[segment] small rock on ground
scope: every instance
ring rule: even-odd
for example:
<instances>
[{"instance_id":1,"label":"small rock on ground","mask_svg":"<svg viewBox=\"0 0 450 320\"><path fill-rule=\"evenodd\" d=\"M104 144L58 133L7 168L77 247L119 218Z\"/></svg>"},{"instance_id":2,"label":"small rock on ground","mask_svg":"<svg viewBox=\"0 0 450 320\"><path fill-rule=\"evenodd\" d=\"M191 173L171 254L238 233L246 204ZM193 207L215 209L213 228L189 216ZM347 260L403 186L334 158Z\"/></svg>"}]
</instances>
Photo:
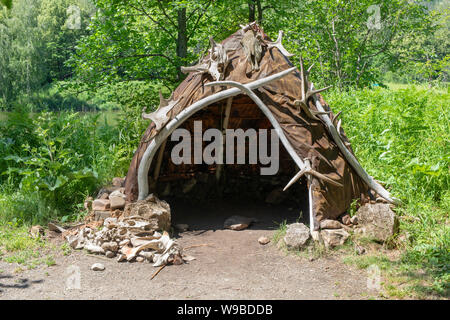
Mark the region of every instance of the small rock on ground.
<instances>
[{"instance_id":1,"label":"small rock on ground","mask_svg":"<svg viewBox=\"0 0 450 320\"><path fill-rule=\"evenodd\" d=\"M254 220L255 219L251 218L240 216L233 216L229 218L224 222L224 228L238 231L241 230L248 228L249 226Z\"/></svg>"},{"instance_id":2,"label":"small rock on ground","mask_svg":"<svg viewBox=\"0 0 450 320\"><path fill-rule=\"evenodd\" d=\"M101 271L105 270L105 266L103 264L99 263L95 263L91 266L91 270L96 271Z\"/></svg>"},{"instance_id":3,"label":"small rock on ground","mask_svg":"<svg viewBox=\"0 0 450 320\"><path fill-rule=\"evenodd\" d=\"M262 236L258 239L258 241L261 245L265 245L269 243L270 241L270 239L268 237Z\"/></svg>"},{"instance_id":4,"label":"small rock on ground","mask_svg":"<svg viewBox=\"0 0 450 320\"><path fill-rule=\"evenodd\" d=\"M350 235L350 234L343 229L322 229L320 233L322 239L326 248L332 248L341 245L343 245L347 239Z\"/></svg>"}]
</instances>

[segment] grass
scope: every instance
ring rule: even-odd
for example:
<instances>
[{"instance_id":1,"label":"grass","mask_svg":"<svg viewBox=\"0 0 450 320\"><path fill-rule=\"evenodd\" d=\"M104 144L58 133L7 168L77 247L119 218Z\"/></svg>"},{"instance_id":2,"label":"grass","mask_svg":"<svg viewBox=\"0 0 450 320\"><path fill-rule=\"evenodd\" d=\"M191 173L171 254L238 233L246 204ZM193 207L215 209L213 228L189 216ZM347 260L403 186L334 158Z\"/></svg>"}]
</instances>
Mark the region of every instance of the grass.
<instances>
[{"instance_id":1,"label":"grass","mask_svg":"<svg viewBox=\"0 0 450 320\"><path fill-rule=\"evenodd\" d=\"M354 90L345 93L333 92L328 93L324 96L335 112L342 111L342 126L350 140L355 153L362 165L373 177L381 182L397 197L403 201L403 205L397 208L396 212L400 219L400 235L392 240L392 246L403 250L397 262L389 265L390 271L401 274L403 270L422 270L426 275L428 286L417 284L415 292L426 291L433 295L449 297L450 253L450 225L449 221L450 203L450 125L450 97L448 89L440 88L429 89L423 86L398 86L391 89ZM409 279L418 278L413 271ZM383 266L388 262L384 260L377 262ZM409 240L400 241L402 237Z\"/></svg>"},{"instance_id":2,"label":"grass","mask_svg":"<svg viewBox=\"0 0 450 320\"><path fill-rule=\"evenodd\" d=\"M22 271L25 269L33 269L42 265L52 266L56 264L53 254L56 253L56 248L41 238L40 237L34 238L29 235L28 229L25 225L20 226L16 224L10 223L8 224L0 224L0 260L5 262L19 264L15 271L17 273Z\"/></svg>"}]
</instances>

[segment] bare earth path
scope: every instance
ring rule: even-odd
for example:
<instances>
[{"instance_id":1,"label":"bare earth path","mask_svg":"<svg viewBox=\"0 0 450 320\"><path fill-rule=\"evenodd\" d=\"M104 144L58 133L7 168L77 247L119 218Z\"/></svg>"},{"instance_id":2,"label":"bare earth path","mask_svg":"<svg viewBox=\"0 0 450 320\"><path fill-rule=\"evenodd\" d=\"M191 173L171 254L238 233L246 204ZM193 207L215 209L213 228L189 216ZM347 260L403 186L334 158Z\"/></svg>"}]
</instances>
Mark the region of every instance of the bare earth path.
<instances>
[{"instance_id":1,"label":"bare earth path","mask_svg":"<svg viewBox=\"0 0 450 320\"><path fill-rule=\"evenodd\" d=\"M337 257L326 258L310 261L306 258L286 254L270 244L265 246L260 245L256 240L262 235L271 236L274 231L249 229L244 231L218 230L208 230L204 232L186 232L180 235L179 240L183 248L200 244L209 244L205 246L193 247L184 251L197 258L186 265L165 267L153 280L149 280L157 268L147 263L118 263L114 260L87 255L82 252L74 252L70 255L56 257L56 265L51 267L45 266L15 274L16 265L0 262L0 299L195 299L364 299L366 290L365 272L355 270L341 263ZM79 267L81 274L81 289L66 289L67 268L72 265ZM106 268L103 272L90 271L90 266L97 262L103 263Z\"/></svg>"}]
</instances>

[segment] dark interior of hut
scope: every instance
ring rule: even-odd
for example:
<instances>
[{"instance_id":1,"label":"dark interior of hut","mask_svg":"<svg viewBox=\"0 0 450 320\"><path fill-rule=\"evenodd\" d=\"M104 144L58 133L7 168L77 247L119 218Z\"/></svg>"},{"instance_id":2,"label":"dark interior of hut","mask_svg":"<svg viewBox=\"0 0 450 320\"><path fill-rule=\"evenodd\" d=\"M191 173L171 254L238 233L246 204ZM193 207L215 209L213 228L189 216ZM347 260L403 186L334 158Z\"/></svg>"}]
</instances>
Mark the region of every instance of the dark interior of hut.
<instances>
[{"instance_id":1,"label":"dark interior of hut","mask_svg":"<svg viewBox=\"0 0 450 320\"><path fill-rule=\"evenodd\" d=\"M290 223L298 221L308 223L309 217L308 193L305 177L285 191L282 190L298 170L294 162L280 141L278 155L271 160L279 163L278 173L271 175L261 175L261 167L268 167L258 160L256 164L248 164L250 143L257 143L246 138L245 147L246 164L210 164L194 164L194 152L191 152L191 164L174 164L171 156L173 148L180 141L171 141L170 136L157 153L162 158L159 162L156 155L149 172L150 192L154 192L171 206L173 224L181 223L189 225L191 230L221 229L226 218L237 215L255 218L256 222L250 226L256 229L273 229L284 221ZM202 133L209 128L224 129L224 121L227 129L241 129L245 131L252 128L256 130L268 129L267 148L269 155L271 151L270 131L272 127L270 122L259 109L247 96L241 95L234 97L227 118L227 101L221 101L209 106L195 114L179 127L188 130L194 137L194 121L201 121ZM203 150L208 141L203 141ZM234 156L236 160L236 147Z\"/></svg>"}]
</instances>

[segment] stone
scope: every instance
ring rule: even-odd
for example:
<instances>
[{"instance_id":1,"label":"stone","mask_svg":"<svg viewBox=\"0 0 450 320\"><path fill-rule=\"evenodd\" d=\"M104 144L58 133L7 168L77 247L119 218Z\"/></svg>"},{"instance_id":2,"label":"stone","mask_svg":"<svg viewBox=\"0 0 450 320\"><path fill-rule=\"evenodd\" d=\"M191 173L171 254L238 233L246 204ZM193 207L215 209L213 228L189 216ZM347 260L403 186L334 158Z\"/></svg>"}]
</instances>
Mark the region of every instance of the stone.
<instances>
[{"instance_id":1,"label":"stone","mask_svg":"<svg viewBox=\"0 0 450 320\"><path fill-rule=\"evenodd\" d=\"M139 251L139 256L140 256L148 260L149 261L153 261L154 252L146 251L141 251L140 253Z\"/></svg>"},{"instance_id":2,"label":"stone","mask_svg":"<svg viewBox=\"0 0 450 320\"><path fill-rule=\"evenodd\" d=\"M113 197L123 197L121 198L126 199L126 195L124 193L124 188L120 188L120 189L114 191L110 194L109 195L109 199L111 199Z\"/></svg>"},{"instance_id":3,"label":"stone","mask_svg":"<svg viewBox=\"0 0 450 320\"><path fill-rule=\"evenodd\" d=\"M236 216L232 216L225 220L224 224L224 228L233 230L237 231L245 229L249 227L249 226L254 220L255 219L251 218L240 216L234 215Z\"/></svg>"},{"instance_id":4,"label":"stone","mask_svg":"<svg viewBox=\"0 0 450 320\"><path fill-rule=\"evenodd\" d=\"M149 229L154 230L159 230L166 231L170 230L171 222L171 218L170 207L168 203L164 201L159 199L151 193L145 200L139 200L135 202L127 204L124 209L123 218L134 216L139 216L145 219L150 224Z\"/></svg>"},{"instance_id":5,"label":"stone","mask_svg":"<svg viewBox=\"0 0 450 320\"><path fill-rule=\"evenodd\" d=\"M338 229L342 228L342 224L338 221L336 220L326 219L320 222L320 228L323 229Z\"/></svg>"},{"instance_id":6,"label":"stone","mask_svg":"<svg viewBox=\"0 0 450 320\"><path fill-rule=\"evenodd\" d=\"M348 232L343 229L324 229L320 231L320 235L323 240L324 244L327 249L329 248L333 248L344 244L347 239L350 235Z\"/></svg>"},{"instance_id":7,"label":"stone","mask_svg":"<svg viewBox=\"0 0 450 320\"><path fill-rule=\"evenodd\" d=\"M106 220L106 219L111 217L111 212L109 211L94 211L94 221Z\"/></svg>"},{"instance_id":8,"label":"stone","mask_svg":"<svg viewBox=\"0 0 450 320\"><path fill-rule=\"evenodd\" d=\"M43 227L39 225L35 225L30 228L29 232L32 238L37 238L44 235L44 231Z\"/></svg>"},{"instance_id":9,"label":"stone","mask_svg":"<svg viewBox=\"0 0 450 320\"><path fill-rule=\"evenodd\" d=\"M126 257L126 255L124 254L120 254L117 259L117 262L122 262L127 260Z\"/></svg>"},{"instance_id":10,"label":"stone","mask_svg":"<svg viewBox=\"0 0 450 320\"><path fill-rule=\"evenodd\" d=\"M176 224L175 226L175 230L176 229L181 232L184 232L188 230L189 229L189 225L187 224Z\"/></svg>"},{"instance_id":11,"label":"stone","mask_svg":"<svg viewBox=\"0 0 450 320\"><path fill-rule=\"evenodd\" d=\"M91 266L91 270L96 271L101 271L105 270L105 266L103 264L99 263L95 263Z\"/></svg>"},{"instance_id":12,"label":"stone","mask_svg":"<svg viewBox=\"0 0 450 320\"><path fill-rule=\"evenodd\" d=\"M302 223L294 223L287 226L286 234L284 238L284 241L288 249L299 249L304 248L307 244L310 237L310 232L309 228Z\"/></svg>"},{"instance_id":13,"label":"stone","mask_svg":"<svg viewBox=\"0 0 450 320\"><path fill-rule=\"evenodd\" d=\"M142 262L146 259L145 258L141 256L137 256L139 257L136 257L136 262Z\"/></svg>"},{"instance_id":14,"label":"stone","mask_svg":"<svg viewBox=\"0 0 450 320\"><path fill-rule=\"evenodd\" d=\"M112 185L115 187L122 187L125 181L125 178L116 177L112 179Z\"/></svg>"},{"instance_id":15,"label":"stone","mask_svg":"<svg viewBox=\"0 0 450 320\"><path fill-rule=\"evenodd\" d=\"M358 219L356 215L352 217L351 217L350 221L353 225L357 225L358 223Z\"/></svg>"},{"instance_id":16,"label":"stone","mask_svg":"<svg viewBox=\"0 0 450 320\"><path fill-rule=\"evenodd\" d=\"M84 202L84 206L85 210L91 211L92 209L92 204L94 200L92 197L87 197Z\"/></svg>"},{"instance_id":17,"label":"stone","mask_svg":"<svg viewBox=\"0 0 450 320\"><path fill-rule=\"evenodd\" d=\"M114 258L116 255L116 253L111 251L106 251L105 256L108 258Z\"/></svg>"},{"instance_id":18,"label":"stone","mask_svg":"<svg viewBox=\"0 0 450 320\"><path fill-rule=\"evenodd\" d=\"M311 236L313 240L317 242L321 242L320 232L318 231L311 231Z\"/></svg>"},{"instance_id":19,"label":"stone","mask_svg":"<svg viewBox=\"0 0 450 320\"><path fill-rule=\"evenodd\" d=\"M258 239L258 241L261 245L265 245L269 243L270 241L270 239L268 237L262 236Z\"/></svg>"},{"instance_id":20,"label":"stone","mask_svg":"<svg viewBox=\"0 0 450 320\"><path fill-rule=\"evenodd\" d=\"M98 199L103 200L105 200L109 198L109 194L106 192L102 193L98 198Z\"/></svg>"},{"instance_id":21,"label":"stone","mask_svg":"<svg viewBox=\"0 0 450 320\"><path fill-rule=\"evenodd\" d=\"M344 214L341 218L343 224L348 226L349 225L351 224L351 219L349 214Z\"/></svg>"},{"instance_id":22,"label":"stone","mask_svg":"<svg viewBox=\"0 0 450 320\"><path fill-rule=\"evenodd\" d=\"M105 253L105 251L102 247L89 243L85 245L84 248L85 249L90 252L92 253L103 254Z\"/></svg>"},{"instance_id":23,"label":"stone","mask_svg":"<svg viewBox=\"0 0 450 320\"><path fill-rule=\"evenodd\" d=\"M106 199L97 199L93 201L92 208L95 211L104 211L109 209L110 207L110 200Z\"/></svg>"},{"instance_id":24,"label":"stone","mask_svg":"<svg viewBox=\"0 0 450 320\"><path fill-rule=\"evenodd\" d=\"M269 204L274 204L274 205L282 203L285 199L286 199L287 195L281 188L277 188L273 190L272 190L267 197L266 196L265 202Z\"/></svg>"},{"instance_id":25,"label":"stone","mask_svg":"<svg viewBox=\"0 0 450 320\"><path fill-rule=\"evenodd\" d=\"M398 220L395 214L390 208L389 204L381 203L377 203L373 204L367 204L359 208L357 212L358 226L359 232L366 237L376 241L384 242L393 236L398 230Z\"/></svg>"},{"instance_id":26,"label":"stone","mask_svg":"<svg viewBox=\"0 0 450 320\"><path fill-rule=\"evenodd\" d=\"M110 206L111 210L122 209L124 208L126 203L124 198L120 196L110 196L109 201L110 199Z\"/></svg>"},{"instance_id":27,"label":"stone","mask_svg":"<svg viewBox=\"0 0 450 320\"><path fill-rule=\"evenodd\" d=\"M110 242L104 242L101 246L102 249L106 251L118 252L119 246L116 242L112 241Z\"/></svg>"}]
</instances>

